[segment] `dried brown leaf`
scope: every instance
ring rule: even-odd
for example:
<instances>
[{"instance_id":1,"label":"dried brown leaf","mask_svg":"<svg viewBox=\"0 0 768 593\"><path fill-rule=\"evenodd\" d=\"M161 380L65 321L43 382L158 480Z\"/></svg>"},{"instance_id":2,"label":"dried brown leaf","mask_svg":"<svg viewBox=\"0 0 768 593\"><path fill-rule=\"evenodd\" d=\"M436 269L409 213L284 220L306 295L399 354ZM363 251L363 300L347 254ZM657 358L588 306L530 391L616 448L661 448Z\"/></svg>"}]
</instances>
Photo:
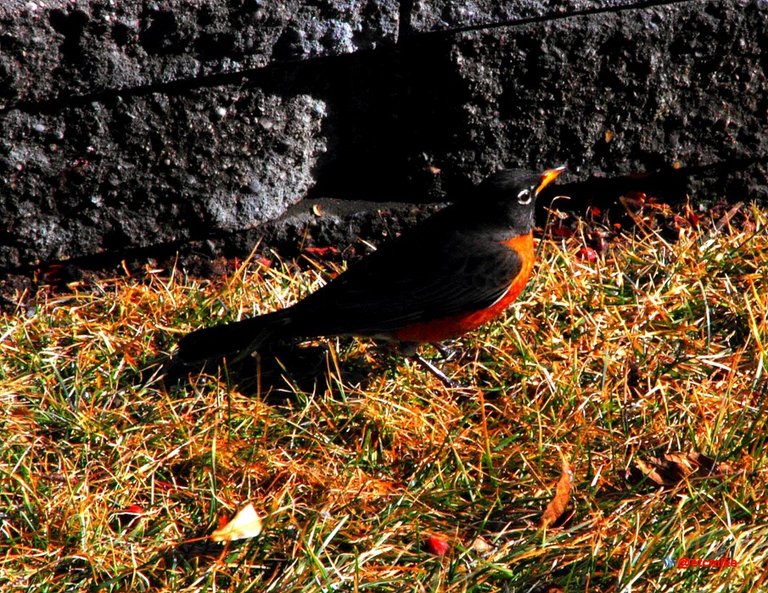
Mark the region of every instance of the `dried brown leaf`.
<instances>
[{"instance_id":1,"label":"dried brown leaf","mask_svg":"<svg viewBox=\"0 0 768 593\"><path fill-rule=\"evenodd\" d=\"M547 506L541 518L541 527L546 528L553 524L561 518L566 509L570 499L570 494L572 485L573 475L571 468L567 461L563 457L561 475L556 486L556 491L554 497Z\"/></svg>"},{"instance_id":2,"label":"dried brown leaf","mask_svg":"<svg viewBox=\"0 0 768 593\"><path fill-rule=\"evenodd\" d=\"M636 459L627 477L638 479L643 477L660 486L673 486L695 474L700 476L713 475L722 475L734 472L733 468L727 464L718 462L698 452L691 452L687 454L679 453L668 453L659 458L651 457L645 460Z\"/></svg>"},{"instance_id":3,"label":"dried brown leaf","mask_svg":"<svg viewBox=\"0 0 768 593\"><path fill-rule=\"evenodd\" d=\"M480 536L477 536L470 546L472 550L481 555L486 555L493 551L494 546L490 544L487 540Z\"/></svg>"}]
</instances>

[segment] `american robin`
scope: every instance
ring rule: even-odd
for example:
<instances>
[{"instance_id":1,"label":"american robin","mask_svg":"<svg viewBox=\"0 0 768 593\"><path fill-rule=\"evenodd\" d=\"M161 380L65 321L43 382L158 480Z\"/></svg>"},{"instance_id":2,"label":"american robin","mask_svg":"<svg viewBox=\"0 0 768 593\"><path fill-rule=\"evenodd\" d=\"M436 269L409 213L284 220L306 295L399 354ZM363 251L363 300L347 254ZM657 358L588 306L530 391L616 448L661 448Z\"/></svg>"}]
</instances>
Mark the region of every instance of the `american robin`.
<instances>
[{"instance_id":1,"label":"american robin","mask_svg":"<svg viewBox=\"0 0 768 593\"><path fill-rule=\"evenodd\" d=\"M531 274L534 262L533 233L535 196L564 170L564 166L539 173L508 168L493 174L474 188L471 198L449 206L362 259L323 287L292 306L264 315L193 331L180 340L178 356L183 362L195 362L255 351L272 341L342 335L361 336L400 344L404 351L414 353L418 344L438 342L461 335L500 315L524 288Z\"/></svg>"}]
</instances>

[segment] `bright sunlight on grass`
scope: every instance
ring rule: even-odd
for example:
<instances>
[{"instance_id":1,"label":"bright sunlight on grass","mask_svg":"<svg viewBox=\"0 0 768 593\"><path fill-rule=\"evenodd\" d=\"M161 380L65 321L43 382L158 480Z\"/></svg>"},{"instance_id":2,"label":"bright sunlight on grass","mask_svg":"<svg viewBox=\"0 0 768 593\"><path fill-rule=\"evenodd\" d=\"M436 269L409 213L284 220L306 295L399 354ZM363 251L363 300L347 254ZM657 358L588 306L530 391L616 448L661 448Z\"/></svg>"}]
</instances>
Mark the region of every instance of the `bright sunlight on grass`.
<instances>
[{"instance_id":1,"label":"bright sunlight on grass","mask_svg":"<svg viewBox=\"0 0 768 593\"><path fill-rule=\"evenodd\" d=\"M326 340L299 349L318 353L310 371L285 358L249 390L236 374L256 377L267 360L251 359L237 373L227 368L185 373L178 382L161 381L155 364L188 329L288 305L338 270L328 263L248 261L231 277L208 284L168 270L39 293L32 306L3 317L0 329L0 481L0 590L5 591L471 591L756 591L768 589L766 365L768 361L768 217L756 208L748 212L751 225L685 230L672 242L641 226L610 242L606 253L584 258L580 236L542 239L535 278L505 318L457 341L455 360L439 363L463 388L449 389L415 365L362 340ZM265 521L260 536L226 544L204 539L250 501ZM566 510L551 527L540 528L542 514L553 497L565 460L573 472Z\"/></svg>"}]
</instances>

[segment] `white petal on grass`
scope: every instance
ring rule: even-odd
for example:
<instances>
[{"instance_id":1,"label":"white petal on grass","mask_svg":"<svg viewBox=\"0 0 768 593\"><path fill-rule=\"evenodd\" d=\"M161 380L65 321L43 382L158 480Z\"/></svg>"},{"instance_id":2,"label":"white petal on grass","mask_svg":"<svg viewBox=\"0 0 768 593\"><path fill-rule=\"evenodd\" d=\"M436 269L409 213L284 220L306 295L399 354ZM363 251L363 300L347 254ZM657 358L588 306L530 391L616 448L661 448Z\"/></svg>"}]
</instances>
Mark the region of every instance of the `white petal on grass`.
<instances>
[{"instance_id":1,"label":"white petal on grass","mask_svg":"<svg viewBox=\"0 0 768 593\"><path fill-rule=\"evenodd\" d=\"M224 541L229 542L237 540L257 537L262 532L262 520L258 515L252 503L248 503L224 526L216 530L209 536L210 540L215 542Z\"/></svg>"}]
</instances>

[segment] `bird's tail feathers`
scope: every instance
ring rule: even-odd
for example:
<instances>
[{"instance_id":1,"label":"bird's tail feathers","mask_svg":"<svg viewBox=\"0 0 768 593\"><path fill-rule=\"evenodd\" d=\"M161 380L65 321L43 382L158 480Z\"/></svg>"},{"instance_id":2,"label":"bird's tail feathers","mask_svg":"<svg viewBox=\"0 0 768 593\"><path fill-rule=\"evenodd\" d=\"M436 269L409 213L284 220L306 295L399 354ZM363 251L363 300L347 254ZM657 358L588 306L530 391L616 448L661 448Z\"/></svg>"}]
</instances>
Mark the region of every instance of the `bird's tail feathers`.
<instances>
[{"instance_id":1,"label":"bird's tail feathers","mask_svg":"<svg viewBox=\"0 0 768 593\"><path fill-rule=\"evenodd\" d=\"M197 330L186 335L179 341L177 357L185 362L191 363L220 358L226 356L240 353L245 354L256 351L267 341L286 337L286 331L290 324L289 317L280 311L277 312Z\"/></svg>"}]
</instances>

